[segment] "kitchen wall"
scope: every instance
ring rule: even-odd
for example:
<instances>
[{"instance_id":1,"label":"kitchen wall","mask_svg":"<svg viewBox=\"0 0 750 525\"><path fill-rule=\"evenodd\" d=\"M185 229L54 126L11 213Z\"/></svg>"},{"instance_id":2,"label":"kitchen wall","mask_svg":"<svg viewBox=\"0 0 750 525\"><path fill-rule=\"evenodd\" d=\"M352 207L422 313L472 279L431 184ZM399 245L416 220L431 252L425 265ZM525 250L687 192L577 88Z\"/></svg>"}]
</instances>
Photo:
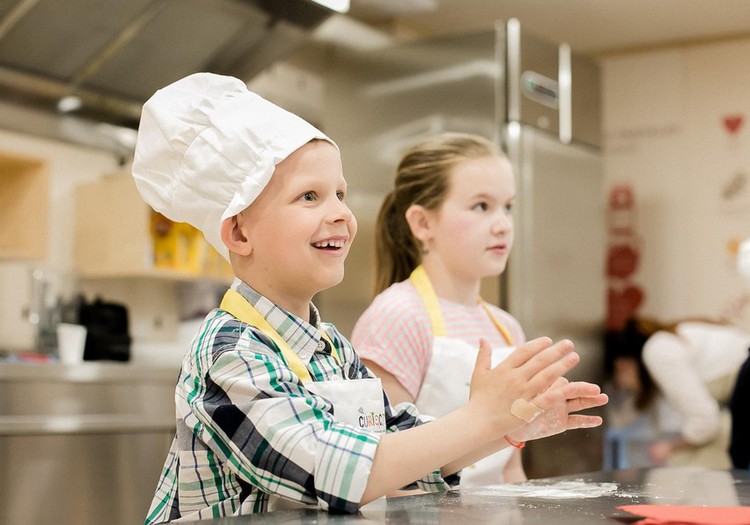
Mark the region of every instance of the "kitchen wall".
<instances>
[{"instance_id":1,"label":"kitchen wall","mask_svg":"<svg viewBox=\"0 0 750 525\"><path fill-rule=\"evenodd\" d=\"M602 58L605 147L605 173L609 188L628 184L635 191L635 205L630 214L633 232L631 240L640 259L629 281L645 293L638 312L666 319L688 316L725 317L750 329L750 295L734 268L734 254L738 240L750 235L750 130L745 120L750 116L750 64L744 59L750 52L750 38L708 44L667 48ZM29 297L30 269L42 268L66 283L73 277L73 187L118 170L118 158L106 152L0 130L0 149L48 160L50 169L49 232L46 261L31 263L0 261L0 335L4 340L27 346L31 339L30 325L20 323L19 298ZM158 317L165 312L176 312L179 307L179 291L174 283L138 282L84 283L89 294L98 290L115 299L123 298L134 305L133 326L140 354L175 361L179 351L174 345L176 316ZM327 60L325 48L310 46L251 82L254 88L326 128L322 106L327 68L336 67ZM356 203L357 174L349 172L352 200Z\"/></svg>"},{"instance_id":2,"label":"kitchen wall","mask_svg":"<svg viewBox=\"0 0 750 525\"><path fill-rule=\"evenodd\" d=\"M138 340L133 349L135 357L160 361L179 362L179 357L165 350L160 354L163 345L157 345L155 350L149 341L171 340L177 336L178 294L175 283L149 280L110 281L106 280L81 282L75 273L73 252L75 219L74 190L77 185L94 182L105 176L129 168L120 166L120 157L108 152L0 129L0 151L42 160L48 165L49 195L39 195L40 202L47 201L48 211L46 257L39 261L0 261L0 350L23 351L32 350L34 343L34 328L26 316L32 307L33 295L32 273L36 271L49 283L51 300L57 295L68 298L78 291L83 291L89 301L98 295L107 300L125 302L130 308L131 335Z\"/></svg>"},{"instance_id":3,"label":"kitchen wall","mask_svg":"<svg viewBox=\"0 0 750 525\"><path fill-rule=\"evenodd\" d=\"M129 309L130 333L133 338L130 361L176 367L197 328L195 319L184 320L193 312L207 309L207 299L217 294L217 284L208 282L180 282L155 278L82 279L76 274L74 264L75 188L79 185L98 181L109 175L130 171L129 157L123 166L120 154L6 130L0 128L0 151L41 160L48 165L50 194L38 197L47 202L48 210L46 255L43 260L31 261L0 260L0 352L33 351L35 344L35 326L28 320L35 303L33 274L37 274L49 284L49 300L59 295L66 299L81 291L89 301L97 297L110 301L124 303ZM321 123L323 79L318 73L291 64L279 64L253 80L253 89L313 122ZM305 57L306 64L321 70L320 50L311 49ZM19 109L17 118L32 118L37 115Z\"/></svg>"},{"instance_id":4,"label":"kitchen wall","mask_svg":"<svg viewBox=\"0 0 750 525\"><path fill-rule=\"evenodd\" d=\"M750 236L750 123L750 64L747 60L750 39L734 39L721 42L676 46L601 57L605 178L608 191L624 186L634 190L634 207L625 213L631 236L612 236L612 244L630 243L637 257L634 272L625 280L612 279L613 301L631 301L637 313L667 320L689 316L723 318L750 330L750 292L734 268L738 241ZM293 67L298 78L313 78L316 86L335 70L336 64L321 48L305 48L276 68ZM368 194L358 194L357 172L344 166L353 204L362 208L360 216L367 221L377 208ZM281 100L295 108L293 82L279 83ZM344 331L353 324L357 314L346 306L340 320ZM337 105L327 103L324 116L313 113L323 127ZM328 300L337 297L335 289L321 300L324 311ZM631 287L642 293L640 302L627 293ZM362 261L349 261L365 265L372 255L369 250ZM610 221L622 221L622 217L610 217ZM357 243L372 241L359 237Z\"/></svg>"},{"instance_id":5,"label":"kitchen wall","mask_svg":"<svg viewBox=\"0 0 750 525\"><path fill-rule=\"evenodd\" d=\"M631 210L615 210L630 216L615 219L630 222L633 232L630 241L640 261L629 281L644 293L639 313L667 320L690 316L725 318L750 330L750 294L735 269L735 255L738 242L750 235L750 131L747 120L750 116L750 38L701 45L677 47L608 57L602 60L605 145L605 173L609 188L628 186L634 190L635 204Z\"/></svg>"},{"instance_id":6,"label":"kitchen wall","mask_svg":"<svg viewBox=\"0 0 750 525\"><path fill-rule=\"evenodd\" d=\"M94 150L12 132L0 129L0 151L40 159L48 164L49 195L38 195L40 203L46 201L49 210L47 230L46 258L42 261L28 262L0 261L0 348L19 349L29 349L33 343L33 331L22 311L30 307L32 282L31 271L40 269L51 279L55 281L54 286L64 293L70 293L73 277L73 239L74 211L72 197L75 185L96 180L101 174L116 169L116 160L113 156Z\"/></svg>"}]
</instances>

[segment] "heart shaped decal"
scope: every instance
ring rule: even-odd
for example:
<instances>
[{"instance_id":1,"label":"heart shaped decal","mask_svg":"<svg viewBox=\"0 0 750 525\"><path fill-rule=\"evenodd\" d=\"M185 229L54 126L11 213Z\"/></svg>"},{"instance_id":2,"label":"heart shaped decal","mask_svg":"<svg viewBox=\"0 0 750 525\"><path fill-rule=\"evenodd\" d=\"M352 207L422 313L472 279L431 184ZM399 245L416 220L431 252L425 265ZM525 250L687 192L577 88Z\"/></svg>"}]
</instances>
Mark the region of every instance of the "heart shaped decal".
<instances>
[{"instance_id":1,"label":"heart shaped decal","mask_svg":"<svg viewBox=\"0 0 750 525\"><path fill-rule=\"evenodd\" d=\"M638 251L632 246L624 244L611 246L607 255L607 276L623 279L634 273L638 265L639 255Z\"/></svg>"},{"instance_id":2,"label":"heart shaped decal","mask_svg":"<svg viewBox=\"0 0 750 525\"><path fill-rule=\"evenodd\" d=\"M638 286L630 285L621 290L616 290L610 287L608 291L607 304L608 311L607 316L607 329L614 330L618 330L622 328L627 320L634 316L644 299L644 291Z\"/></svg>"},{"instance_id":3,"label":"heart shaped decal","mask_svg":"<svg viewBox=\"0 0 750 525\"><path fill-rule=\"evenodd\" d=\"M737 133L742 125L743 121L743 116L739 114L734 115L729 115L724 117L723 122L725 128L731 135Z\"/></svg>"}]
</instances>

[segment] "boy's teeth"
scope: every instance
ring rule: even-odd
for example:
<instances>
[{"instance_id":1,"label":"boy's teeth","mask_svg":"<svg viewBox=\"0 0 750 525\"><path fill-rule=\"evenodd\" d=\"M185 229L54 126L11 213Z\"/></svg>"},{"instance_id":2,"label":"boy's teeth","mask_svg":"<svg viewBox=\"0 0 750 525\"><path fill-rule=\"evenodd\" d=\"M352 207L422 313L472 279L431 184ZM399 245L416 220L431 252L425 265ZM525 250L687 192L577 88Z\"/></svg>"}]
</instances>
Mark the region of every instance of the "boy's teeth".
<instances>
[{"instance_id":1,"label":"boy's teeth","mask_svg":"<svg viewBox=\"0 0 750 525\"><path fill-rule=\"evenodd\" d=\"M314 246L319 248L334 247L339 248L343 247L343 241L326 241L322 242L314 243Z\"/></svg>"}]
</instances>

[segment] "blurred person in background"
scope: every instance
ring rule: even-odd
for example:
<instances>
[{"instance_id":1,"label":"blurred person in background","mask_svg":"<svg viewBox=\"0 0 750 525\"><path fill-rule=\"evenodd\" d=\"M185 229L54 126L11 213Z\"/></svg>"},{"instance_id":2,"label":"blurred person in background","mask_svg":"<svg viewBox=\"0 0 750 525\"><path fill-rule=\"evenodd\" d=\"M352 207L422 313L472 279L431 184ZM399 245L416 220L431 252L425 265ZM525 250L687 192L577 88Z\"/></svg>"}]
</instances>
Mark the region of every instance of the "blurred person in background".
<instances>
[{"instance_id":1,"label":"blurred person in background","mask_svg":"<svg viewBox=\"0 0 750 525\"><path fill-rule=\"evenodd\" d=\"M610 411L619 413L619 421L631 429L639 428L631 437L648 440L648 459L652 465L684 466L688 465L724 469L733 466L729 453L732 418L728 405L732 397L741 367L748 358L750 335L732 326L707 320L684 320L668 324L646 319L630 319L622 331L607 334L608 361L614 389ZM617 427L618 416L610 413L610 422ZM630 410L630 418L622 416ZM640 417L640 426L634 422Z\"/></svg>"},{"instance_id":2,"label":"blurred person in background","mask_svg":"<svg viewBox=\"0 0 750 525\"><path fill-rule=\"evenodd\" d=\"M734 468L745 469L750 469L750 356L742 366L738 375L732 398L730 402L730 409L732 416L732 429L730 447L730 454Z\"/></svg>"},{"instance_id":3,"label":"blurred person in background","mask_svg":"<svg viewBox=\"0 0 750 525\"><path fill-rule=\"evenodd\" d=\"M750 469L750 416L750 368L750 355L742 366L738 375L735 388L730 403L730 408L732 416L732 430L730 446L730 455L735 468ZM738 245L737 256L737 270L744 280L747 286L750 286L750 238L744 240Z\"/></svg>"}]
</instances>

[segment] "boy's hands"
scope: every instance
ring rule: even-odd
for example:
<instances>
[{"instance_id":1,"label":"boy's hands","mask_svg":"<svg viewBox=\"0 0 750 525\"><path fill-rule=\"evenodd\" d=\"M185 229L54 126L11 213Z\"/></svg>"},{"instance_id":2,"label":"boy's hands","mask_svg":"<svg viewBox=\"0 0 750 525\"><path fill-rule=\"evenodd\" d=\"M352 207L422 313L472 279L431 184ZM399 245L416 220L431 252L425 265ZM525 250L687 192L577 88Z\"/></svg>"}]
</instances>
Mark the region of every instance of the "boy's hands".
<instances>
[{"instance_id":1,"label":"boy's hands","mask_svg":"<svg viewBox=\"0 0 750 525\"><path fill-rule=\"evenodd\" d=\"M525 441L555 434L571 429L598 426L603 422L599 416L570 415L575 412L607 403L607 396L601 393L598 385L582 382L570 383L562 376L576 365L581 358L573 351L573 343L567 339L554 343L550 338L542 337L528 342L520 346L498 366L491 370L491 349L488 343L482 339L472 379L469 405L478 411L477 416L495 428L494 438L498 433L509 434L512 440ZM528 424L511 412L511 407L517 399L529 401L543 411Z\"/></svg>"},{"instance_id":2,"label":"boy's hands","mask_svg":"<svg viewBox=\"0 0 750 525\"><path fill-rule=\"evenodd\" d=\"M573 414L579 411L604 405L609 401L607 395L602 393L598 385L585 382L569 382L564 378L560 378L550 389L541 395L550 403L549 407L531 422L510 433L509 437L513 440L524 441L546 437L569 430L580 428L592 428L602 424L602 418L597 416Z\"/></svg>"}]
</instances>

